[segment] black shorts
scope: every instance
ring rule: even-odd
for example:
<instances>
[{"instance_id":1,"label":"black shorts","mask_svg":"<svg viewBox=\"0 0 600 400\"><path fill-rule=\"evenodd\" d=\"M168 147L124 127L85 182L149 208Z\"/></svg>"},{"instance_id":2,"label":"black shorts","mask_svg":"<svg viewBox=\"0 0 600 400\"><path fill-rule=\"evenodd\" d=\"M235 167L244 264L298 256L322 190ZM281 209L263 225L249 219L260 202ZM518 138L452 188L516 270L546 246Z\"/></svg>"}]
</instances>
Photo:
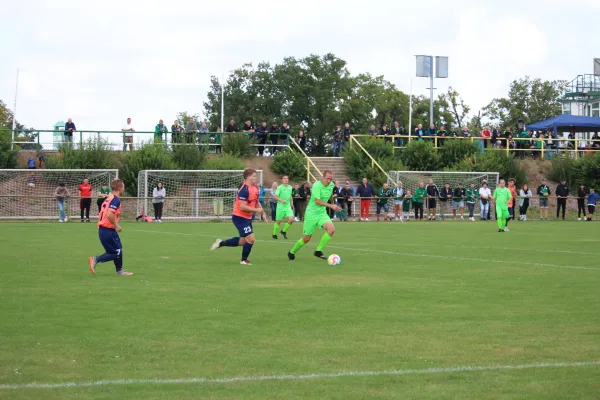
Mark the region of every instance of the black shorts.
<instances>
[{"instance_id":1,"label":"black shorts","mask_svg":"<svg viewBox=\"0 0 600 400\"><path fill-rule=\"evenodd\" d=\"M430 209L434 209L438 208L436 206L436 199L430 199L432 198L428 199L428 208Z\"/></svg>"},{"instance_id":2,"label":"black shorts","mask_svg":"<svg viewBox=\"0 0 600 400\"><path fill-rule=\"evenodd\" d=\"M232 221L239 233L240 237L246 237L252 234L253 233L252 226L252 220L241 217L234 215L232 217Z\"/></svg>"}]
</instances>

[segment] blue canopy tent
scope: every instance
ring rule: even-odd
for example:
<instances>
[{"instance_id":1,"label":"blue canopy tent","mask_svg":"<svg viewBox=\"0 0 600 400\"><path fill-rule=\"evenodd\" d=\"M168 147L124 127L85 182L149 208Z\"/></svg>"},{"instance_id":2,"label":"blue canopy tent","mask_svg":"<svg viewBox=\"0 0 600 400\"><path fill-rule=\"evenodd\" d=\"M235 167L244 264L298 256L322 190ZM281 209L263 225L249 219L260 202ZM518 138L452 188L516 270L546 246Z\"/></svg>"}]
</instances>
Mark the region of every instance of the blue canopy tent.
<instances>
[{"instance_id":1,"label":"blue canopy tent","mask_svg":"<svg viewBox=\"0 0 600 400\"><path fill-rule=\"evenodd\" d=\"M596 117L578 116L563 114L544 121L534 123L526 126L527 130L541 131L542 130L550 130L554 132L554 137L556 137L558 132L570 132L572 129L575 132L593 132L600 131L600 117Z\"/></svg>"}]
</instances>

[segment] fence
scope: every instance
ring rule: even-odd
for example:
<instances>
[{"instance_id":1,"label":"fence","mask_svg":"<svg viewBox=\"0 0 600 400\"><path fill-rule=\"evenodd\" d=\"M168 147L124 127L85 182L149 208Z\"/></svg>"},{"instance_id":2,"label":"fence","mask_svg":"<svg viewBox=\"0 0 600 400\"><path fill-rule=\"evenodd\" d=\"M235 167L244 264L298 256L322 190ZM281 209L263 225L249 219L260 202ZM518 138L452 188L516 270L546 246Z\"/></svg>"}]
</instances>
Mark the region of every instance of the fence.
<instances>
[{"instance_id":1,"label":"fence","mask_svg":"<svg viewBox=\"0 0 600 400\"><path fill-rule=\"evenodd\" d=\"M166 197L164 205L162 220L200 221L215 220L229 220L232 212L234 199L233 194L231 198L215 197L202 197L199 202L199 197ZM59 209L55 196L0 195L0 221L47 220L59 220ZM121 221L134 221L142 214L138 211L140 204L149 204L149 208L144 210L144 214L153 218L152 197L121 197L122 208ZM64 207L68 219L76 221L80 220L81 214L81 208L80 197L73 196L65 200ZM360 217L360 202L366 198L354 197L346 209L350 211L349 216L352 220ZM306 199L294 198L295 214L301 219L308 203ZM566 212L574 219L574 215L578 210L577 197L567 197ZM539 211L539 197L530 197L529 216ZM96 221L98 213L97 198L93 197L91 202L90 219ZM556 213L557 201L556 197L549 197L549 215L552 216ZM268 197L264 199L263 206L267 215L271 220L271 212ZM451 215L451 202L447 202L443 211L446 216ZM377 198L368 198L371 202L370 217L374 216L374 208ZM389 199L387 203L389 207L389 214L394 215L393 200ZM519 215L518 199L516 199L515 216ZM469 215L465 202L465 216ZM491 214L493 218L495 210L491 206ZM425 202L425 215L427 215L427 206ZM438 209L443 206L437 201ZM587 203L585 209L587 214Z\"/></svg>"}]
</instances>

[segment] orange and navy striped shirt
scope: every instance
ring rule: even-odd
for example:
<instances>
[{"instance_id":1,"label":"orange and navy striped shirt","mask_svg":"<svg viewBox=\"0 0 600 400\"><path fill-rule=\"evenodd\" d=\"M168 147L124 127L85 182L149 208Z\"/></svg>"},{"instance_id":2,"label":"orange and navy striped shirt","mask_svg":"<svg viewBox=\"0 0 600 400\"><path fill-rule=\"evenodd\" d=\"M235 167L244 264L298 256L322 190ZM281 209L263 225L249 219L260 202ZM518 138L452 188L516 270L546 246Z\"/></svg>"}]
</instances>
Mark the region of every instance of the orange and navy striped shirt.
<instances>
[{"instance_id":1,"label":"orange and navy striped shirt","mask_svg":"<svg viewBox=\"0 0 600 400\"><path fill-rule=\"evenodd\" d=\"M108 213L113 212L115 215L116 223L118 224L120 218L121 210L121 203L119 197L111 193L103 202L98 217L98 228L102 227L110 229L115 229L115 227L108 218Z\"/></svg>"},{"instance_id":2,"label":"orange and navy striped shirt","mask_svg":"<svg viewBox=\"0 0 600 400\"><path fill-rule=\"evenodd\" d=\"M246 204L250 207L256 207L258 203L259 199L259 191L258 187L249 185L243 184L238 191L236 197L233 211L233 215L236 216L248 219L252 219L252 212L246 212L241 210L240 207L241 204Z\"/></svg>"}]
</instances>

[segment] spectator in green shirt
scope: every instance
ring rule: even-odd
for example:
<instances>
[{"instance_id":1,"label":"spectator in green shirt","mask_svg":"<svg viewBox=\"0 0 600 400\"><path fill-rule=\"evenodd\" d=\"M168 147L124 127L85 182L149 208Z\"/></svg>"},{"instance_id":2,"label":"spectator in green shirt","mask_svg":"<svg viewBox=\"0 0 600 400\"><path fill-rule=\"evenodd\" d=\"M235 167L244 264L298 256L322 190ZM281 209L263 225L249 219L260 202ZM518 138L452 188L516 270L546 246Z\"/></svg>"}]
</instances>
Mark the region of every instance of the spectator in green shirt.
<instances>
[{"instance_id":1,"label":"spectator in green shirt","mask_svg":"<svg viewBox=\"0 0 600 400\"><path fill-rule=\"evenodd\" d=\"M389 211L388 202L392 195L392 191L390 189L388 184L384 183L382 188L379 189L377 196L378 198L376 206L376 217L378 222L380 215L382 208L385 212L384 217L384 221L388 220L388 215Z\"/></svg>"},{"instance_id":2,"label":"spectator in green shirt","mask_svg":"<svg viewBox=\"0 0 600 400\"><path fill-rule=\"evenodd\" d=\"M107 183L103 183L101 188L98 191L98 197L97 201L98 211L99 213L101 209L101 207L104 201L111 193L111 189L109 188Z\"/></svg>"},{"instance_id":3,"label":"spectator in green shirt","mask_svg":"<svg viewBox=\"0 0 600 400\"><path fill-rule=\"evenodd\" d=\"M164 135L168 132L168 128L167 127L164 123L162 119L160 119L158 124L155 127L154 135L154 139L155 143L161 143L163 139L163 135Z\"/></svg>"},{"instance_id":4,"label":"spectator in green shirt","mask_svg":"<svg viewBox=\"0 0 600 400\"><path fill-rule=\"evenodd\" d=\"M471 183L469 188L466 189L465 198L469 213L469 220L471 221L475 221L474 214L474 210L476 201L478 197L479 191L475 188L475 184Z\"/></svg>"},{"instance_id":5,"label":"spectator in green shirt","mask_svg":"<svg viewBox=\"0 0 600 400\"><path fill-rule=\"evenodd\" d=\"M400 220L402 222L404 222L404 218L408 221L410 217L410 208L412 200L412 196L410 190L407 190L402 202L402 216Z\"/></svg>"},{"instance_id":6,"label":"spectator in green shirt","mask_svg":"<svg viewBox=\"0 0 600 400\"><path fill-rule=\"evenodd\" d=\"M424 201L427 196L427 192L423 181L421 181L418 188L417 188L414 196L413 197L413 202L415 213L415 220L423 220L423 205Z\"/></svg>"}]
</instances>

